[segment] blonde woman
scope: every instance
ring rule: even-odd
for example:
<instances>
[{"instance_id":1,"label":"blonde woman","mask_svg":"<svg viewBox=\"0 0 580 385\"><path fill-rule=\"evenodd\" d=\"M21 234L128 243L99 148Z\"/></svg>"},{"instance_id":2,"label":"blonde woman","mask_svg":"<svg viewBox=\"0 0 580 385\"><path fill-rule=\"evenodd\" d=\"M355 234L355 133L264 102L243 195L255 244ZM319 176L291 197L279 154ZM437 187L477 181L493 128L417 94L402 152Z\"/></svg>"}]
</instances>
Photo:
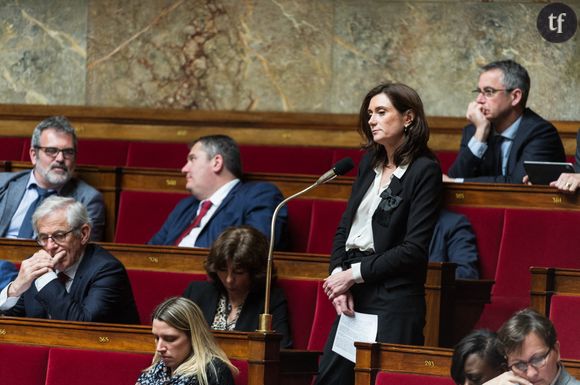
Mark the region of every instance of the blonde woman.
<instances>
[{"instance_id":1,"label":"blonde woman","mask_svg":"<svg viewBox=\"0 0 580 385\"><path fill-rule=\"evenodd\" d=\"M238 370L233 366L225 354L213 338L198 306L188 299L180 297L174 297L165 301L156 308L153 315L152 330L156 343L156 350L153 360L152 365L141 374L136 385L234 385L233 374L237 374Z\"/></svg>"}]
</instances>

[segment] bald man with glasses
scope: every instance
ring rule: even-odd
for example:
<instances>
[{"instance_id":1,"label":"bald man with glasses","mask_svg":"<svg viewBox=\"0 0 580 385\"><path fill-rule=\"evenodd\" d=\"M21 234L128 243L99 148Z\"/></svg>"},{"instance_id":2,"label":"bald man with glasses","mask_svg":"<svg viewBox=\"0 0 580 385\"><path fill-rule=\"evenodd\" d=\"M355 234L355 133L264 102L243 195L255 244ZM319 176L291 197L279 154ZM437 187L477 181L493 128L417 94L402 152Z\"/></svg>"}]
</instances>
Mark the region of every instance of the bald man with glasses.
<instances>
[{"instance_id":1,"label":"bald man with glasses","mask_svg":"<svg viewBox=\"0 0 580 385\"><path fill-rule=\"evenodd\" d=\"M443 174L443 182L522 183L525 173L523 161L540 161L565 162L564 148L556 128L526 106L530 85L530 80L527 70L513 60L491 62L483 67L480 75L477 89L473 91L475 98L468 106L466 116L471 123L463 129L461 144L458 156L450 168L448 176Z\"/></svg>"},{"instance_id":2,"label":"bald man with glasses","mask_svg":"<svg viewBox=\"0 0 580 385\"><path fill-rule=\"evenodd\" d=\"M0 292L0 314L14 316L63 320L132 324L140 323L127 273L121 262L100 246L89 242L91 227L86 208L72 198L52 196L45 199L33 214L32 221L40 249L22 263L16 278Z\"/></svg>"},{"instance_id":3,"label":"bald man with glasses","mask_svg":"<svg viewBox=\"0 0 580 385\"><path fill-rule=\"evenodd\" d=\"M560 346L554 326L550 320L533 310L525 309L514 314L498 331L499 342L507 360L508 371L483 384L486 385L511 385L515 384L526 385L580 385L580 382L570 375L563 366L560 360Z\"/></svg>"},{"instance_id":4,"label":"bald man with glasses","mask_svg":"<svg viewBox=\"0 0 580 385\"><path fill-rule=\"evenodd\" d=\"M68 120L61 116L55 116L44 120L36 126L33 132L29 154L34 169L16 173L0 173L0 237L30 239L34 237L31 221L32 213L47 196L55 195L72 197L84 204L87 208L93 225L92 240L99 241L103 239L105 227L105 207L102 194L86 183L74 177L74 172L76 165L77 139L75 131Z\"/></svg>"}]
</instances>

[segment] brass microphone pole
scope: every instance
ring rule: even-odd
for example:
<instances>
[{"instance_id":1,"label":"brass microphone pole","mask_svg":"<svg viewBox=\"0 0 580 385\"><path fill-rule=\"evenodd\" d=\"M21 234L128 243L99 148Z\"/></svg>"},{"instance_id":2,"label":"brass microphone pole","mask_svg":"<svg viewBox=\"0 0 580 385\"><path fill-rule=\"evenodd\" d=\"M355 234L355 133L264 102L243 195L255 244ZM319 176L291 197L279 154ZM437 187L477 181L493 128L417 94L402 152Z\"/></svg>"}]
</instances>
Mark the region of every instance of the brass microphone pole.
<instances>
[{"instance_id":1,"label":"brass microphone pole","mask_svg":"<svg viewBox=\"0 0 580 385\"><path fill-rule=\"evenodd\" d=\"M270 313L270 294L272 274L273 256L273 251L275 240L275 224L277 216L281 208L289 201L309 191L314 188L331 180L339 175L343 175L349 171L355 166L351 158L344 158L338 162L334 167L319 178L314 184L283 200L275 209L272 217L269 249L267 262L264 313L259 315L259 332L272 332L272 316Z\"/></svg>"}]
</instances>

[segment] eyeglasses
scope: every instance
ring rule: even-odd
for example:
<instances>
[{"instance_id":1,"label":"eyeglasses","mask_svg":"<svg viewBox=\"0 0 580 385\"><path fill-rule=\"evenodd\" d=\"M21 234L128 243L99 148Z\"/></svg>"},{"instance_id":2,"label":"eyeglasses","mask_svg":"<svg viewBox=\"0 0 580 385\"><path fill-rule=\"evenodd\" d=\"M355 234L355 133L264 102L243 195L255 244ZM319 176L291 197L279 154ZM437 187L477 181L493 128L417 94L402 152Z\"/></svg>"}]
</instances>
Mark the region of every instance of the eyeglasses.
<instances>
[{"instance_id":1,"label":"eyeglasses","mask_svg":"<svg viewBox=\"0 0 580 385\"><path fill-rule=\"evenodd\" d=\"M509 366L510 370L514 371L514 370L518 372L523 373L527 372L529 366L533 367L537 370L545 366L547 361L547 358L552 350L551 347L546 353L538 356L532 357L529 361L525 362L521 361L513 364Z\"/></svg>"},{"instance_id":2,"label":"eyeglasses","mask_svg":"<svg viewBox=\"0 0 580 385\"><path fill-rule=\"evenodd\" d=\"M36 240L39 245L44 247L48 244L48 240L52 238L52 241L58 245L60 245L65 242L68 235L69 234L74 231L78 229L78 227L65 232L62 231L58 231L50 235L46 234L39 234L36 238Z\"/></svg>"},{"instance_id":3,"label":"eyeglasses","mask_svg":"<svg viewBox=\"0 0 580 385\"><path fill-rule=\"evenodd\" d=\"M494 97L497 92L503 91L510 92L514 90L512 89L495 89L491 87L486 87L482 90L478 88L472 91L472 93L479 95L479 94L483 94L485 98L489 99Z\"/></svg>"},{"instance_id":4,"label":"eyeglasses","mask_svg":"<svg viewBox=\"0 0 580 385\"><path fill-rule=\"evenodd\" d=\"M62 153L64 158L67 159L71 159L75 157L76 151L74 148L67 148L61 149L54 147L45 147L37 146L34 148L42 150L46 155L52 158L56 158L61 151Z\"/></svg>"}]
</instances>

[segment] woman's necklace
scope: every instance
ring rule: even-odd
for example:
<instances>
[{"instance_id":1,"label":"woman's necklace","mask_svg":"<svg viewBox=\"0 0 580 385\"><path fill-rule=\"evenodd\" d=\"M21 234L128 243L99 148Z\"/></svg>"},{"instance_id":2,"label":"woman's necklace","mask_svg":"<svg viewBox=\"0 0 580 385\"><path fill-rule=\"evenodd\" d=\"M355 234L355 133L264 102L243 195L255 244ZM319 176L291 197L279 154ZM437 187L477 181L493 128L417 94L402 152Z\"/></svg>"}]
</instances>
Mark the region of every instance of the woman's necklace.
<instances>
[{"instance_id":1,"label":"woman's necklace","mask_svg":"<svg viewBox=\"0 0 580 385\"><path fill-rule=\"evenodd\" d=\"M230 319L230 315L234 309L232 305L229 300L226 300L226 309L225 330L232 330L229 328L233 328L237 322L238 319L242 309L244 303L243 302L241 303L236 307L234 316Z\"/></svg>"}]
</instances>

